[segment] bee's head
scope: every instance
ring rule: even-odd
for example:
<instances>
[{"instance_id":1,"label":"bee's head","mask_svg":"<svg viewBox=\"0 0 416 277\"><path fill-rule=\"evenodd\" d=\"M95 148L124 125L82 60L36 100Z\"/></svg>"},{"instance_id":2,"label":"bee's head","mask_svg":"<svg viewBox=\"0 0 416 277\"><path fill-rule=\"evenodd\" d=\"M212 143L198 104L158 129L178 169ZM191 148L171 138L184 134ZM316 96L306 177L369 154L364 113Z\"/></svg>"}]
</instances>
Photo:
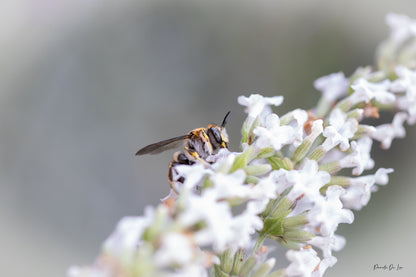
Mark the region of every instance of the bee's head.
<instances>
[{"instance_id":1,"label":"bee's head","mask_svg":"<svg viewBox=\"0 0 416 277\"><path fill-rule=\"evenodd\" d=\"M218 125L210 125L207 130L207 133L214 150L221 148L228 148L228 137L225 131L225 128L217 126Z\"/></svg>"},{"instance_id":2,"label":"bee's head","mask_svg":"<svg viewBox=\"0 0 416 277\"><path fill-rule=\"evenodd\" d=\"M219 148L228 148L228 136L225 129L225 125L227 122L230 116L231 112L228 112L224 118L223 122L222 122L221 126L218 126L214 124L208 126L207 131L208 136L211 143L214 149L215 150Z\"/></svg>"}]
</instances>

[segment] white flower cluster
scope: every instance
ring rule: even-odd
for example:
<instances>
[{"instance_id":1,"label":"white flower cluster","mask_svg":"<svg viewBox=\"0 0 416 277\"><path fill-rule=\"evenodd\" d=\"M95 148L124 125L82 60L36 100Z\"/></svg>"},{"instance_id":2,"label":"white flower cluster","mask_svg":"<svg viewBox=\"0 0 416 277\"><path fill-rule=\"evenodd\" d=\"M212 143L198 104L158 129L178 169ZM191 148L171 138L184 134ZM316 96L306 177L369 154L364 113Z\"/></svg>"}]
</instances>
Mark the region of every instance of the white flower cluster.
<instances>
[{"instance_id":1,"label":"white flower cluster","mask_svg":"<svg viewBox=\"0 0 416 277\"><path fill-rule=\"evenodd\" d=\"M282 96L266 97L256 94L238 97L238 102L245 107L248 115L242 129L242 152L238 153L222 149L216 156L215 163L176 166L177 174L184 177L184 184L178 188L179 194L171 192L157 209L147 208L144 217L127 217L121 220L113 234L105 241L103 253L93 266L82 268L74 267L69 270L69 276L209 276L212 264L216 276L249 276L255 272L256 276L267 276L275 262L274 258L264 261L267 250L262 244L265 238L270 238L291 249L285 255L291 263L288 267L274 272L274 276L322 276L328 267L332 267L337 261L332 252L341 250L345 244L345 239L335 233L340 223L352 223L355 217L350 209L359 210L368 204L372 192L377 190L377 185L386 185L392 169L379 168L372 174L361 176L366 170L372 170L375 165L370 153L374 139L380 141L382 148L389 148L394 138L400 138L405 136L404 123L412 124L416 123L416 70L396 63L393 77L387 76L382 68L377 72L360 69L349 79L342 73L331 74L315 81L315 88L322 92L322 97L316 109L309 111L298 109L280 117L272 111L272 106L280 106L284 100ZM404 16L390 14L386 20L392 28L391 40L398 44L416 36L416 22ZM360 123L367 117L378 117L378 112L386 109L398 112L394 115L391 123L374 127ZM341 176L337 174L344 168L351 168L351 176ZM323 256L319 256L313 247L320 249Z\"/></svg>"},{"instance_id":2,"label":"white flower cluster","mask_svg":"<svg viewBox=\"0 0 416 277\"><path fill-rule=\"evenodd\" d=\"M333 158L338 164L338 170L342 168L353 167L353 175L359 175L366 169L372 169L374 165L370 155L372 141L369 136L363 136L356 140L353 139L359 127L359 121L362 117L362 110L358 109L358 119L338 108L334 108L327 117L325 123L320 119L313 120L312 127L308 135L303 128L308 119L306 111L299 110L295 112L304 116L293 117L294 124L280 125L279 116L270 112L264 120L265 126L257 126L253 132L257 137L253 145L260 148L272 147L277 151L285 150L288 156L291 149L299 149L304 145L298 141L314 141L320 134L324 138L320 148L320 155L309 155L311 159L305 158L292 170L280 169L272 172L269 176L273 176L275 190L281 192L289 188L288 199L296 202L296 207L288 216L294 216L307 213L308 223L304 229L315 235L308 243L321 249L323 254L322 261L313 249L290 250L286 256L293 262L286 270L286 274L290 276L321 276L327 267L333 266L336 262L336 258L332 254L332 250L340 250L345 243L345 239L335 234L336 229L340 223L352 223L354 219L353 213L346 208L360 209L367 204L371 193L376 189L375 184L384 184L388 181L387 173L391 173L393 169L379 169L376 174L355 178L348 178L348 185L344 188L334 182L326 191L325 197L320 190L331 182L331 175L326 171L319 171L320 160L327 162ZM360 79L355 82L360 85L352 86L354 92L347 98L354 99L354 103L351 107L361 102L367 103L374 99L383 98L384 91L380 90L381 84L370 84ZM393 138L397 127L392 130L380 127L372 129L371 137L378 138L374 135L384 129L383 138ZM334 87L333 80L330 76L319 80L320 86L325 87L324 80L329 82L336 93L344 89ZM358 94L363 95L363 91L366 97L360 96L360 100L355 100ZM387 93L395 98L391 102L396 100L395 95L389 92ZM258 94L247 98L255 97L259 98ZM382 82L387 86L390 82ZM344 86L343 80L340 85ZM264 103L268 102L266 97Z\"/></svg>"}]
</instances>

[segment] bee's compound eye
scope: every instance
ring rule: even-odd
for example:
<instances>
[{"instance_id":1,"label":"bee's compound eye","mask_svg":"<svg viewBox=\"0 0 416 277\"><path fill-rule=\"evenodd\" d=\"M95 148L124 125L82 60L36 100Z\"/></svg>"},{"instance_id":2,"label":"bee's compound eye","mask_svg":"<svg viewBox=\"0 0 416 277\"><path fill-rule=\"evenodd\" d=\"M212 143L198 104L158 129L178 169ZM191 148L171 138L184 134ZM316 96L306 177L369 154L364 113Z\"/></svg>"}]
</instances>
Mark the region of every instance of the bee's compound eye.
<instances>
[{"instance_id":1,"label":"bee's compound eye","mask_svg":"<svg viewBox=\"0 0 416 277\"><path fill-rule=\"evenodd\" d=\"M210 131L213 135L217 143L221 144L222 140L220 131L216 128L214 127L212 127L209 129Z\"/></svg>"}]
</instances>

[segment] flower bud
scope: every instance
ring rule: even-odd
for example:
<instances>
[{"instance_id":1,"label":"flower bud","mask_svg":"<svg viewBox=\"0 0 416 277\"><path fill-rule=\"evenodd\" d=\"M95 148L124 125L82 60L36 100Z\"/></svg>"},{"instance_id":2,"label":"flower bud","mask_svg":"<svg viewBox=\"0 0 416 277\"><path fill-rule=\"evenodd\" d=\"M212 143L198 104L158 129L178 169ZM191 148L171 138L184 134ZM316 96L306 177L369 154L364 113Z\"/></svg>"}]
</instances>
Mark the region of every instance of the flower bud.
<instances>
[{"instance_id":1,"label":"flower bud","mask_svg":"<svg viewBox=\"0 0 416 277\"><path fill-rule=\"evenodd\" d=\"M339 161L337 161L339 160L335 161L324 164L319 165L319 171L325 171L331 174L336 172L342 169L342 167Z\"/></svg>"},{"instance_id":2,"label":"flower bud","mask_svg":"<svg viewBox=\"0 0 416 277\"><path fill-rule=\"evenodd\" d=\"M353 118L359 121L360 119L361 121L364 111L363 109L357 109L359 108L352 110L351 111L347 113L347 118Z\"/></svg>"},{"instance_id":3,"label":"flower bud","mask_svg":"<svg viewBox=\"0 0 416 277\"><path fill-rule=\"evenodd\" d=\"M287 157L283 158L279 158L274 156L269 158L268 159L271 165L273 170L284 169L289 170L293 169L293 165L292 161L288 158Z\"/></svg>"},{"instance_id":4,"label":"flower bud","mask_svg":"<svg viewBox=\"0 0 416 277\"><path fill-rule=\"evenodd\" d=\"M220 266L216 265L214 265L215 275L217 277L229 277L229 274L225 273L221 268Z\"/></svg>"},{"instance_id":5,"label":"flower bud","mask_svg":"<svg viewBox=\"0 0 416 277\"><path fill-rule=\"evenodd\" d=\"M273 147L267 147L263 149L262 149L259 154L258 153L257 159L266 158L270 157L274 155L276 151L275 150Z\"/></svg>"},{"instance_id":6,"label":"flower bud","mask_svg":"<svg viewBox=\"0 0 416 277\"><path fill-rule=\"evenodd\" d=\"M273 211L270 216L273 218L282 218L289 214L292 211L294 203L289 198L285 197L281 199L276 207Z\"/></svg>"},{"instance_id":7,"label":"flower bud","mask_svg":"<svg viewBox=\"0 0 416 277\"><path fill-rule=\"evenodd\" d=\"M235 253L234 258L234 262L233 267L231 273L233 275L237 275L240 271L244 263L243 263L245 255L245 253L244 249L240 249Z\"/></svg>"},{"instance_id":8,"label":"flower bud","mask_svg":"<svg viewBox=\"0 0 416 277\"><path fill-rule=\"evenodd\" d=\"M253 146L252 146L248 148L244 151L244 152L237 156L236 157L230 171L231 173L239 169L241 169L247 166L248 163L256 157L261 149L259 149Z\"/></svg>"},{"instance_id":9,"label":"flower bud","mask_svg":"<svg viewBox=\"0 0 416 277\"><path fill-rule=\"evenodd\" d=\"M239 271L239 276L248 276L248 275L257 263L257 260L254 256L250 257L246 260L241 268L240 273Z\"/></svg>"},{"instance_id":10,"label":"flower bud","mask_svg":"<svg viewBox=\"0 0 416 277\"><path fill-rule=\"evenodd\" d=\"M262 232L263 233L267 235L270 235L278 237L279 236L283 235L283 231L282 218L278 217L268 217L264 222L264 226Z\"/></svg>"},{"instance_id":11,"label":"flower bud","mask_svg":"<svg viewBox=\"0 0 416 277\"><path fill-rule=\"evenodd\" d=\"M282 223L284 229L290 228L303 226L307 224L308 223L307 216L306 214L302 214L300 215L294 216L285 218Z\"/></svg>"},{"instance_id":12,"label":"flower bud","mask_svg":"<svg viewBox=\"0 0 416 277\"><path fill-rule=\"evenodd\" d=\"M275 259L273 258L269 259L264 263L264 264L259 267L259 269L254 272L253 277L265 277L271 270L275 264Z\"/></svg>"},{"instance_id":13,"label":"flower bud","mask_svg":"<svg viewBox=\"0 0 416 277\"><path fill-rule=\"evenodd\" d=\"M325 194L329 186L336 185L343 187L347 187L351 185L351 180L349 177L341 176L332 176L330 182L319 189L321 194Z\"/></svg>"},{"instance_id":14,"label":"flower bud","mask_svg":"<svg viewBox=\"0 0 416 277\"><path fill-rule=\"evenodd\" d=\"M259 178L250 175L246 177L245 182L248 184L257 184L259 182Z\"/></svg>"},{"instance_id":15,"label":"flower bud","mask_svg":"<svg viewBox=\"0 0 416 277\"><path fill-rule=\"evenodd\" d=\"M294 249L296 250L300 248L300 244L296 242L287 240L283 237L270 237L270 239L272 239L276 241L281 245L285 247L290 249Z\"/></svg>"},{"instance_id":16,"label":"flower bud","mask_svg":"<svg viewBox=\"0 0 416 277\"><path fill-rule=\"evenodd\" d=\"M268 275L266 276L269 277L282 277L286 276L285 270L284 269L280 269L282 270L275 271L271 273Z\"/></svg>"},{"instance_id":17,"label":"flower bud","mask_svg":"<svg viewBox=\"0 0 416 277\"><path fill-rule=\"evenodd\" d=\"M322 145L318 147L308 156L308 160L309 159L317 161L321 160L322 158L326 153L326 152L323 146Z\"/></svg>"},{"instance_id":18,"label":"flower bud","mask_svg":"<svg viewBox=\"0 0 416 277\"><path fill-rule=\"evenodd\" d=\"M273 211L275 206L278 201L278 199L273 199L269 201L267 205L265 210L264 211L260 216L264 218L268 216Z\"/></svg>"},{"instance_id":19,"label":"flower bud","mask_svg":"<svg viewBox=\"0 0 416 277\"><path fill-rule=\"evenodd\" d=\"M321 120L315 120L312 125L311 132L303 141L300 146L296 149L293 155L293 159L295 163L303 159L306 155L310 149L313 143L316 139L323 131L323 121Z\"/></svg>"},{"instance_id":20,"label":"flower bud","mask_svg":"<svg viewBox=\"0 0 416 277\"><path fill-rule=\"evenodd\" d=\"M152 225L151 225L144 231L143 235L143 239L148 241L151 242L155 240L163 229L163 226L168 217L169 213L169 212L168 208L164 205L160 206L159 206L157 210L156 209L155 219Z\"/></svg>"},{"instance_id":21,"label":"flower bud","mask_svg":"<svg viewBox=\"0 0 416 277\"><path fill-rule=\"evenodd\" d=\"M244 172L245 171L247 175L251 175L256 176L264 174L270 171L272 168L270 164L263 164L259 165L249 165L244 168Z\"/></svg>"},{"instance_id":22,"label":"flower bud","mask_svg":"<svg viewBox=\"0 0 416 277\"><path fill-rule=\"evenodd\" d=\"M283 236L285 240L300 243L305 243L315 236L311 233L303 230L299 228L294 228L292 229L285 229Z\"/></svg>"},{"instance_id":23,"label":"flower bud","mask_svg":"<svg viewBox=\"0 0 416 277\"><path fill-rule=\"evenodd\" d=\"M219 256L221 264L220 262L220 264L221 270L226 273L227 273L231 272L233 265L233 258L231 255L231 250L228 249L225 251Z\"/></svg>"}]
</instances>

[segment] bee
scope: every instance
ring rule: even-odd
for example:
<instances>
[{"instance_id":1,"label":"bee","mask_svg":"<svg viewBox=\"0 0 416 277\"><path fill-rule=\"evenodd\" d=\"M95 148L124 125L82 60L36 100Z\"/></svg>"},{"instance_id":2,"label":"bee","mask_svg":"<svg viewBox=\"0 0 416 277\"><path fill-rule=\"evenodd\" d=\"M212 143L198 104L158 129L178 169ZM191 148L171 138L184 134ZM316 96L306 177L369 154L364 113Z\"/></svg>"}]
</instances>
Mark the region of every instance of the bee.
<instances>
[{"instance_id":1,"label":"bee","mask_svg":"<svg viewBox=\"0 0 416 277\"><path fill-rule=\"evenodd\" d=\"M173 156L173 160L170 162L168 172L168 180L171 187L175 192L177 192L175 184L182 184L185 180L184 176L180 176L175 167L179 165L191 165L198 161L199 161L206 165L212 164L212 156L216 153L218 149L224 148L228 148L228 136L225 129L225 126L231 114L230 110L225 116L220 126L213 124L208 125L206 128L202 127L193 130L184 135L161 141L151 144L142 148L136 152L136 155L157 154L170 149L176 148L183 144L184 152L176 152Z\"/></svg>"}]
</instances>

